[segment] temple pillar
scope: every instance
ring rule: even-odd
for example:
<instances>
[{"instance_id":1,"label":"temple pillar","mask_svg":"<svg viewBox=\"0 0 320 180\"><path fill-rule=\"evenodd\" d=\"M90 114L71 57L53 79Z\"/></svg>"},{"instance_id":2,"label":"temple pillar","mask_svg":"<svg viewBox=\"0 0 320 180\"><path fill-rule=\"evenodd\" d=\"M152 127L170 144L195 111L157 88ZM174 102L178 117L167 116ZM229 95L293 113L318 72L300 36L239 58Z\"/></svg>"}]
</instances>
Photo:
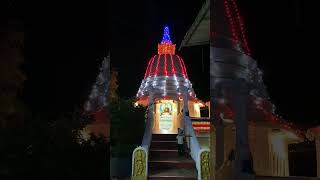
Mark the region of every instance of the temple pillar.
<instances>
[{"instance_id":1,"label":"temple pillar","mask_svg":"<svg viewBox=\"0 0 320 180\"><path fill-rule=\"evenodd\" d=\"M217 130L215 120L214 111L215 110L211 109L215 107L214 100L214 90L211 88L210 87L210 113L210 122L211 120L210 127L210 141L211 159L211 180L216 180L217 161L217 157L220 157L218 156L217 155Z\"/></svg>"},{"instance_id":2,"label":"temple pillar","mask_svg":"<svg viewBox=\"0 0 320 180\"><path fill-rule=\"evenodd\" d=\"M210 96L211 97L210 101L210 105L212 109L210 112L211 112L210 119L211 117L211 121L215 128L215 132L213 132L215 136L214 147L215 145L215 150L214 154L215 158L215 163L214 161L215 166L212 167L216 169L216 170L220 168L224 161L224 127L223 122L219 120L219 117L215 117L215 112L214 114L217 104L218 94L220 93L221 89L211 89Z\"/></svg>"},{"instance_id":3,"label":"temple pillar","mask_svg":"<svg viewBox=\"0 0 320 180\"><path fill-rule=\"evenodd\" d=\"M249 146L248 139L248 130L247 107L247 101L249 90L247 83L244 79L236 79L233 84L233 101L235 113L236 135L235 158L235 168L234 179L237 180L248 179L246 180L252 179L256 179L253 172L252 159Z\"/></svg>"}]
</instances>

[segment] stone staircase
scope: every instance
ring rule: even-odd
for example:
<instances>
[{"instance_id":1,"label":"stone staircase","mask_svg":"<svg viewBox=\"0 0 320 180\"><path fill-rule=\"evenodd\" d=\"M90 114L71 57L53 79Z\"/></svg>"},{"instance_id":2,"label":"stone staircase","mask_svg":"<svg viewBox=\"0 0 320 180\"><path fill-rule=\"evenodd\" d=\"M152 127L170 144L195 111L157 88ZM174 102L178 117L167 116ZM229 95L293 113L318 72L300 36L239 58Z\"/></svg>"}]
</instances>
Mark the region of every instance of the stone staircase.
<instances>
[{"instance_id":1,"label":"stone staircase","mask_svg":"<svg viewBox=\"0 0 320 180\"><path fill-rule=\"evenodd\" d=\"M177 134L152 134L152 140L151 145L149 151L150 152L148 166L148 179L153 180L159 180L163 179L172 180L176 179L187 180L197 180L197 172L195 163L190 156L179 156L178 153L176 139Z\"/></svg>"}]
</instances>

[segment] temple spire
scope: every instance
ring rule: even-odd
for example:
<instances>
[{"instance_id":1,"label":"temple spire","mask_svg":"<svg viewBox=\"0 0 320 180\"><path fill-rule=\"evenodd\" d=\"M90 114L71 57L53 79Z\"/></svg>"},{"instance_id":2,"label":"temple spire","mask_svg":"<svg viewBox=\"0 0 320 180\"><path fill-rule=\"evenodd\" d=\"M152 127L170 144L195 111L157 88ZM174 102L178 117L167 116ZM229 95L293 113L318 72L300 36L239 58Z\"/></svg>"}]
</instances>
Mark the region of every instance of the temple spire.
<instances>
[{"instance_id":1,"label":"temple spire","mask_svg":"<svg viewBox=\"0 0 320 180\"><path fill-rule=\"evenodd\" d=\"M158 44L158 54L175 54L175 50L176 46L174 43L173 45L170 39L169 27L167 26L165 26L164 29L163 37L161 42L162 43Z\"/></svg>"}]
</instances>

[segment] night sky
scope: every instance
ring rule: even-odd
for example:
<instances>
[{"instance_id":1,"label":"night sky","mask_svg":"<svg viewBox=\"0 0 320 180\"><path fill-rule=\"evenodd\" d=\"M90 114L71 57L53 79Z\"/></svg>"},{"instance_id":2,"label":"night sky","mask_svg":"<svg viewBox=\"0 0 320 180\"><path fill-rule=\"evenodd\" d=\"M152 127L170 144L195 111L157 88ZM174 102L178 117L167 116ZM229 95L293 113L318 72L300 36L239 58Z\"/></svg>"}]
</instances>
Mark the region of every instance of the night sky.
<instances>
[{"instance_id":1,"label":"night sky","mask_svg":"<svg viewBox=\"0 0 320 180\"><path fill-rule=\"evenodd\" d=\"M100 65L104 56L106 56L109 50L110 36L110 23L107 11L107 3L89 5L85 3L67 4L50 3L46 2L41 9L36 9L34 13L29 12L25 17L26 34L25 45L26 55L24 68L28 79L25 84L24 95L25 101L29 104L32 111L37 112L46 111L59 113L73 110L75 106L79 106L85 102L91 90L91 87L95 81Z\"/></svg>"},{"instance_id":2,"label":"night sky","mask_svg":"<svg viewBox=\"0 0 320 180\"><path fill-rule=\"evenodd\" d=\"M247 31L249 38L249 44L254 53L260 68L264 73L264 81L266 85L272 101L277 107L277 113L286 119L292 121L304 123L320 124L320 120L318 110L320 99L318 60L318 45L316 40L318 36L319 29L315 25L315 13L319 10L315 10L316 4L310 1L294 0L287 0L279 1L275 0L263 1L258 1L238 0L241 7L242 13L246 21Z\"/></svg>"},{"instance_id":3,"label":"night sky","mask_svg":"<svg viewBox=\"0 0 320 180\"><path fill-rule=\"evenodd\" d=\"M26 35L25 48L26 52L24 70L28 79L25 84L23 98L33 111L69 111L76 105L84 102L96 77L99 64L104 56L111 50L111 65L119 71L119 89L121 97L131 97L135 95L143 77L149 58L157 52L157 43L162 39L162 27L167 24L170 28L172 41L179 46L183 37L195 18L202 5L202 1L155 1L146 0L142 1L115 1L98 4L82 3L73 4L43 3L41 8L30 6L30 9L17 12L12 11L10 16L15 16L24 23ZM264 80L268 88L272 101L277 107L279 114L289 120L304 123L319 123L318 107L317 103L320 102L318 82L319 77L316 39L317 35L315 16L317 10L313 10L316 5L312 2L286 0L280 1L275 0L259 1L239 0L240 9L244 17L249 39L249 44L260 67L264 73ZM207 100L209 94L208 87L208 66L202 69L199 59L203 49L205 65L208 65L209 52L207 47L184 48L179 54L184 58L189 76L197 94L202 99Z\"/></svg>"}]
</instances>

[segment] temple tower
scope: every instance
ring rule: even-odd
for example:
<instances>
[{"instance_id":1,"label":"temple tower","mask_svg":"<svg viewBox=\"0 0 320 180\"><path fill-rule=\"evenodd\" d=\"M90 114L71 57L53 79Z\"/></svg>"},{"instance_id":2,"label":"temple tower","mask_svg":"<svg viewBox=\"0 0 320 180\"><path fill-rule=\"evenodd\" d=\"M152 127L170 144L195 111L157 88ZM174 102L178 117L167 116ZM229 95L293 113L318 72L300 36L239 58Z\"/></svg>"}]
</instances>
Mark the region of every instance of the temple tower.
<instances>
[{"instance_id":1,"label":"temple tower","mask_svg":"<svg viewBox=\"0 0 320 180\"><path fill-rule=\"evenodd\" d=\"M187 72L184 61L180 56L175 53L176 45L172 43L170 39L169 28L165 26L162 41L158 45L158 54L150 58L145 74L139 89L136 95L138 99L137 104L146 106L149 103L151 94L152 94L154 117L153 134L177 134L177 128L183 128L183 118L184 114L182 112L187 112L192 117L200 117L200 106L203 104L197 99L191 83L188 78ZM182 110L186 108L186 111Z\"/></svg>"}]
</instances>

